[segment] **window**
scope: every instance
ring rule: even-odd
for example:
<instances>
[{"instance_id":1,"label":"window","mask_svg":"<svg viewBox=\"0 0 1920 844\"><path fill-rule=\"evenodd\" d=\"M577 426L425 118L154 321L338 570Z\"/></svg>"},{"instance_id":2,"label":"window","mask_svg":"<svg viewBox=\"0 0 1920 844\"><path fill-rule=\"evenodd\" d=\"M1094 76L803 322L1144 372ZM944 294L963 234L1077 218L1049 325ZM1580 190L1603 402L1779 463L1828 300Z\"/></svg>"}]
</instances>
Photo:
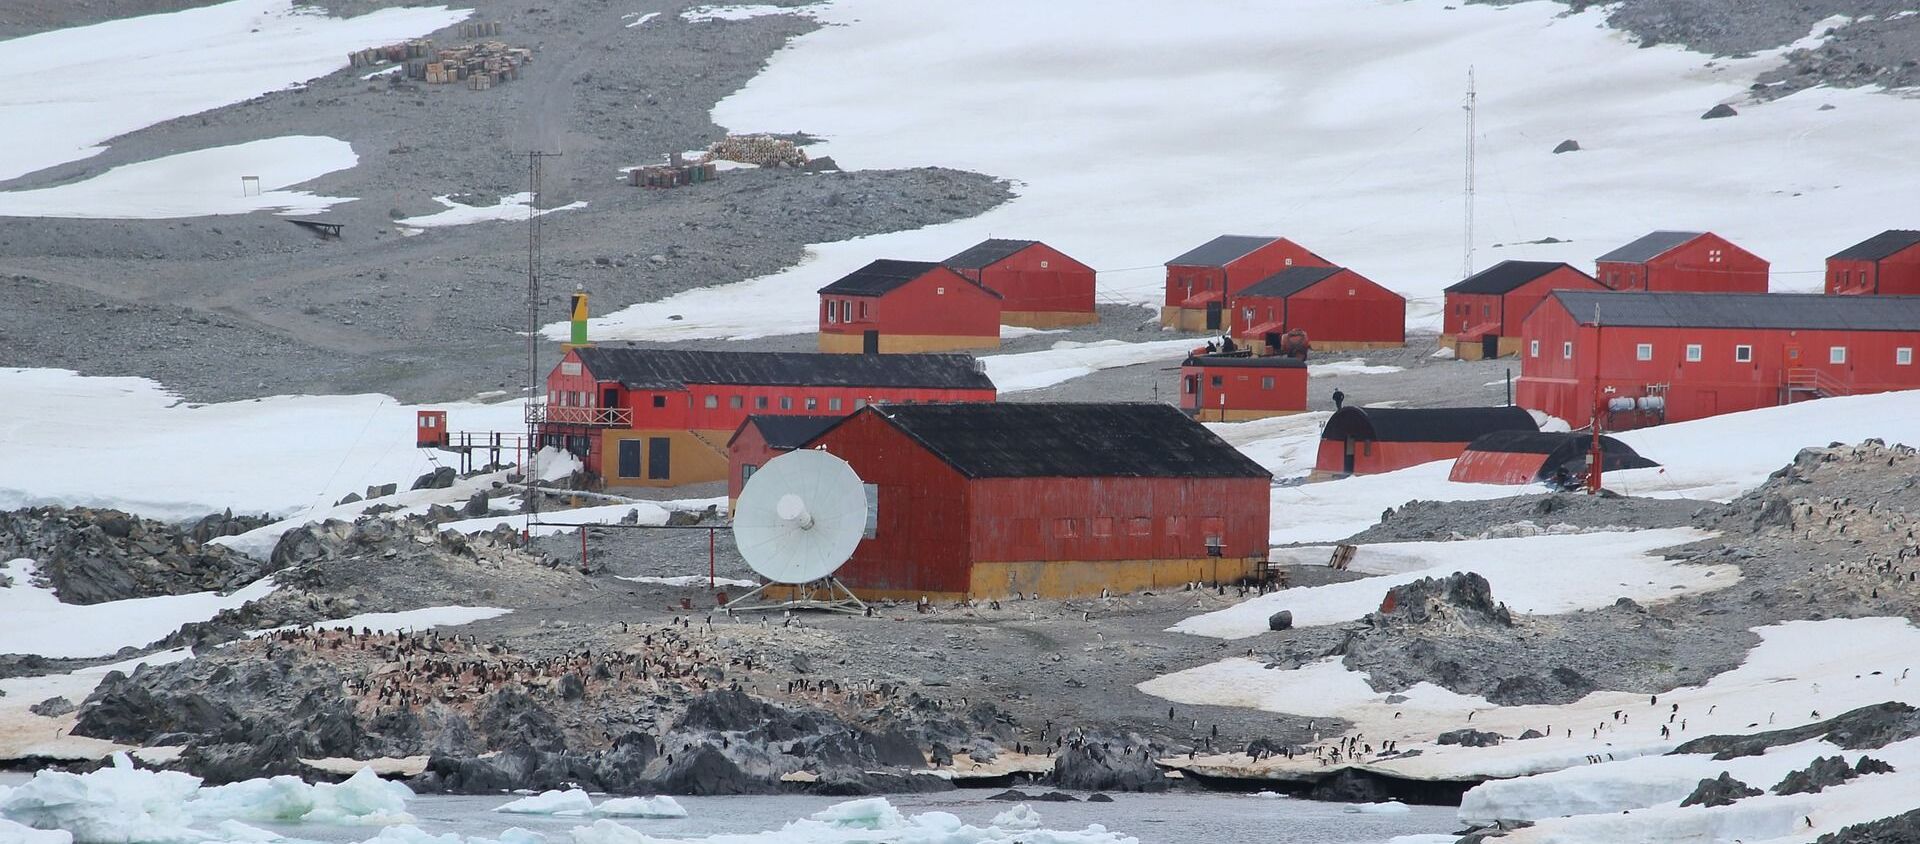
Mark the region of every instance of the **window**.
<instances>
[{"instance_id":1,"label":"window","mask_svg":"<svg viewBox=\"0 0 1920 844\"><path fill-rule=\"evenodd\" d=\"M1538 358L1540 351L1540 340L1532 340L1529 344L1529 357Z\"/></svg>"},{"instance_id":2,"label":"window","mask_svg":"<svg viewBox=\"0 0 1920 844\"><path fill-rule=\"evenodd\" d=\"M652 399L652 405L656 408L665 408L667 404L666 396L662 395L655 395Z\"/></svg>"},{"instance_id":3,"label":"window","mask_svg":"<svg viewBox=\"0 0 1920 844\"><path fill-rule=\"evenodd\" d=\"M877 536L878 493L879 487L874 484L862 484L866 506L865 528L862 538L871 539Z\"/></svg>"},{"instance_id":4,"label":"window","mask_svg":"<svg viewBox=\"0 0 1920 844\"><path fill-rule=\"evenodd\" d=\"M812 411L818 409L818 399L813 397L807 397L804 401L805 410Z\"/></svg>"},{"instance_id":5,"label":"window","mask_svg":"<svg viewBox=\"0 0 1920 844\"><path fill-rule=\"evenodd\" d=\"M718 397L714 395L708 395L704 397L704 408L713 409L718 407Z\"/></svg>"},{"instance_id":6,"label":"window","mask_svg":"<svg viewBox=\"0 0 1920 844\"><path fill-rule=\"evenodd\" d=\"M638 478L641 471L641 447L642 443L638 440L620 440L618 451L618 476L629 478Z\"/></svg>"},{"instance_id":7,"label":"window","mask_svg":"<svg viewBox=\"0 0 1920 844\"><path fill-rule=\"evenodd\" d=\"M1255 318L1255 309L1250 307L1246 308L1243 308L1243 325L1252 325Z\"/></svg>"},{"instance_id":8,"label":"window","mask_svg":"<svg viewBox=\"0 0 1920 844\"><path fill-rule=\"evenodd\" d=\"M1198 392L1199 378L1198 375L1187 376L1184 380L1184 392L1188 394L1194 394Z\"/></svg>"},{"instance_id":9,"label":"window","mask_svg":"<svg viewBox=\"0 0 1920 844\"><path fill-rule=\"evenodd\" d=\"M1569 360L1573 359L1573 351L1574 345L1572 341L1565 341L1563 344L1563 358Z\"/></svg>"},{"instance_id":10,"label":"window","mask_svg":"<svg viewBox=\"0 0 1920 844\"><path fill-rule=\"evenodd\" d=\"M1104 537L1113 535L1114 521L1112 517L1096 517L1090 520L1091 535L1098 537Z\"/></svg>"},{"instance_id":11,"label":"window","mask_svg":"<svg viewBox=\"0 0 1920 844\"><path fill-rule=\"evenodd\" d=\"M1044 270L1049 268L1049 262L1046 260L1042 260L1040 263L1040 268Z\"/></svg>"},{"instance_id":12,"label":"window","mask_svg":"<svg viewBox=\"0 0 1920 844\"><path fill-rule=\"evenodd\" d=\"M1653 346L1649 343L1641 343L1636 345L1636 360L1641 361L1648 361L1652 360L1653 354Z\"/></svg>"},{"instance_id":13,"label":"window","mask_svg":"<svg viewBox=\"0 0 1920 844\"><path fill-rule=\"evenodd\" d=\"M1701 344L1688 344L1685 348L1685 359L1689 362L1700 362L1703 358L1703 350Z\"/></svg>"},{"instance_id":14,"label":"window","mask_svg":"<svg viewBox=\"0 0 1920 844\"><path fill-rule=\"evenodd\" d=\"M782 410L791 410L793 407L793 402L792 397L784 396L780 398L779 407Z\"/></svg>"},{"instance_id":15,"label":"window","mask_svg":"<svg viewBox=\"0 0 1920 844\"><path fill-rule=\"evenodd\" d=\"M869 404L866 398L856 398L854 402L854 408L857 410L865 407Z\"/></svg>"},{"instance_id":16,"label":"window","mask_svg":"<svg viewBox=\"0 0 1920 844\"><path fill-rule=\"evenodd\" d=\"M1136 517L1129 520L1128 533L1133 536L1149 536L1151 533L1151 527L1152 521L1150 517Z\"/></svg>"},{"instance_id":17,"label":"window","mask_svg":"<svg viewBox=\"0 0 1920 844\"><path fill-rule=\"evenodd\" d=\"M1483 318L1491 316L1491 308L1490 304L1483 304L1482 309L1482 314Z\"/></svg>"},{"instance_id":18,"label":"window","mask_svg":"<svg viewBox=\"0 0 1920 844\"><path fill-rule=\"evenodd\" d=\"M1847 357L1847 347L1843 346L1834 346L1830 348L1829 360L1833 364L1842 364L1846 363Z\"/></svg>"},{"instance_id":19,"label":"window","mask_svg":"<svg viewBox=\"0 0 1920 844\"><path fill-rule=\"evenodd\" d=\"M828 404L828 409L832 411L838 411L842 410L843 404L843 400L839 398L830 398Z\"/></svg>"},{"instance_id":20,"label":"window","mask_svg":"<svg viewBox=\"0 0 1920 844\"><path fill-rule=\"evenodd\" d=\"M824 321L830 324L834 322L835 312L834 303L829 300L823 300L822 306L823 310L822 317Z\"/></svg>"},{"instance_id":21,"label":"window","mask_svg":"<svg viewBox=\"0 0 1920 844\"><path fill-rule=\"evenodd\" d=\"M859 308L858 312L860 320L865 321L868 317L868 303L864 299L859 302Z\"/></svg>"},{"instance_id":22,"label":"window","mask_svg":"<svg viewBox=\"0 0 1920 844\"><path fill-rule=\"evenodd\" d=\"M841 303L841 322L852 322L852 304L851 300L846 300Z\"/></svg>"},{"instance_id":23,"label":"window","mask_svg":"<svg viewBox=\"0 0 1920 844\"><path fill-rule=\"evenodd\" d=\"M561 365L561 374L569 376L576 376L581 374L581 364L576 361L564 361Z\"/></svg>"},{"instance_id":24,"label":"window","mask_svg":"<svg viewBox=\"0 0 1920 844\"><path fill-rule=\"evenodd\" d=\"M1054 520L1054 536L1057 538L1075 538L1077 535L1075 520L1070 518L1062 518Z\"/></svg>"},{"instance_id":25,"label":"window","mask_svg":"<svg viewBox=\"0 0 1920 844\"><path fill-rule=\"evenodd\" d=\"M769 399L765 396L755 397L755 409L767 409L769 405Z\"/></svg>"},{"instance_id":26,"label":"window","mask_svg":"<svg viewBox=\"0 0 1920 844\"><path fill-rule=\"evenodd\" d=\"M837 310L834 302L827 300L824 304L824 318L827 324L833 324L837 322Z\"/></svg>"},{"instance_id":27,"label":"window","mask_svg":"<svg viewBox=\"0 0 1920 844\"><path fill-rule=\"evenodd\" d=\"M741 472L741 481L743 485L750 480L752 476L757 470L757 465L753 464L743 464Z\"/></svg>"},{"instance_id":28,"label":"window","mask_svg":"<svg viewBox=\"0 0 1920 844\"><path fill-rule=\"evenodd\" d=\"M1217 375L1211 377L1211 385L1215 387L1221 387L1223 383L1222 377Z\"/></svg>"},{"instance_id":29,"label":"window","mask_svg":"<svg viewBox=\"0 0 1920 844\"><path fill-rule=\"evenodd\" d=\"M1261 380L1261 390L1270 390L1274 389L1275 383L1274 377L1270 376L1264 376Z\"/></svg>"},{"instance_id":30,"label":"window","mask_svg":"<svg viewBox=\"0 0 1920 844\"><path fill-rule=\"evenodd\" d=\"M1913 348L1909 347L1901 347L1896 349L1895 361L1896 365L1906 366L1912 364L1913 360Z\"/></svg>"},{"instance_id":31,"label":"window","mask_svg":"<svg viewBox=\"0 0 1920 844\"><path fill-rule=\"evenodd\" d=\"M729 408L734 409L741 409L743 406L743 397L739 395L734 395L729 397Z\"/></svg>"},{"instance_id":32,"label":"window","mask_svg":"<svg viewBox=\"0 0 1920 844\"><path fill-rule=\"evenodd\" d=\"M936 295L944 295L945 290L945 286L940 286L936 288Z\"/></svg>"},{"instance_id":33,"label":"window","mask_svg":"<svg viewBox=\"0 0 1920 844\"><path fill-rule=\"evenodd\" d=\"M1735 348L1735 358L1736 362L1751 362L1753 358L1752 355L1752 347L1749 345L1737 345Z\"/></svg>"}]
</instances>

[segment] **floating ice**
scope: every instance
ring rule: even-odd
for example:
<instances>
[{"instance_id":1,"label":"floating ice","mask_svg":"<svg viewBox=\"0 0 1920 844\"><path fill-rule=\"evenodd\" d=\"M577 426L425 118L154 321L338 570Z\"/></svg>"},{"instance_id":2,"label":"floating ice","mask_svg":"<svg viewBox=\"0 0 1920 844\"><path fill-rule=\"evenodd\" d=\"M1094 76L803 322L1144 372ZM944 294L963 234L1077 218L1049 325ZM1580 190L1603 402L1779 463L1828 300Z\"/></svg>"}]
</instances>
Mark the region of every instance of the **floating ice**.
<instances>
[{"instance_id":1,"label":"floating ice","mask_svg":"<svg viewBox=\"0 0 1920 844\"><path fill-rule=\"evenodd\" d=\"M867 829L883 829L897 827L904 823L903 815L884 798L869 798L836 804L809 816L812 820L837 826Z\"/></svg>"},{"instance_id":2,"label":"floating ice","mask_svg":"<svg viewBox=\"0 0 1920 844\"><path fill-rule=\"evenodd\" d=\"M688 812L672 797L663 795L655 797L633 797L608 799L593 809L595 814L608 817L652 818L683 818L688 816Z\"/></svg>"},{"instance_id":3,"label":"floating ice","mask_svg":"<svg viewBox=\"0 0 1920 844\"><path fill-rule=\"evenodd\" d=\"M567 790L549 790L534 796L522 798L497 807L492 811L515 814L555 815L565 813L582 814L593 810L592 798L585 791L576 788Z\"/></svg>"},{"instance_id":4,"label":"floating ice","mask_svg":"<svg viewBox=\"0 0 1920 844\"><path fill-rule=\"evenodd\" d=\"M1344 807L1343 811L1347 813L1370 814L1400 814L1410 812L1409 807L1397 801L1388 801L1377 803L1350 804Z\"/></svg>"},{"instance_id":5,"label":"floating ice","mask_svg":"<svg viewBox=\"0 0 1920 844\"><path fill-rule=\"evenodd\" d=\"M1041 825L1039 814L1026 804L1020 803L996 815L991 822L993 826L1005 829L1024 830L1038 829Z\"/></svg>"}]
</instances>

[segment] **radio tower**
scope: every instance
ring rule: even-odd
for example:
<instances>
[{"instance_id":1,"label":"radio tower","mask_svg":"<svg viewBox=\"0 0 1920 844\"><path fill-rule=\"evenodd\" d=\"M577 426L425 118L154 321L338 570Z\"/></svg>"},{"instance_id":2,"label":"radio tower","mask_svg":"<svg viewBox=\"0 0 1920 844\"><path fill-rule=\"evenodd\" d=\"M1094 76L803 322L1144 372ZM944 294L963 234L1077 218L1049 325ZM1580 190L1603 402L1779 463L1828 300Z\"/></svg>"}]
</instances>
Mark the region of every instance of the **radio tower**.
<instances>
[{"instance_id":1,"label":"radio tower","mask_svg":"<svg viewBox=\"0 0 1920 844\"><path fill-rule=\"evenodd\" d=\"M527 154L529 184L526 311L526 377L524 418L527 425L526 456L522 469L527 515L526 535L530 538L532 523L536 520L540 501L537 487L539 443L537 439L538 423L544 414L539 401L543 394L539 358L540 332L539 311L540 294L538 273L541 261L541 216L539 211L544 159L558 154L530 150Z\"/></svg>"},{"instance_id":2,"label":"radio tower","mask_svg":"<svg viewBox=\"0 0 1920 844\"><path fill-rule=\"evenodd\" d=\"M1465 168L1464 177L1464 249L1462 278L1470 277L1474 273L1475 177L1476 92L1473 66L1470 66L1465 100L1466 124Z\"/></svg>"}]
</instances>

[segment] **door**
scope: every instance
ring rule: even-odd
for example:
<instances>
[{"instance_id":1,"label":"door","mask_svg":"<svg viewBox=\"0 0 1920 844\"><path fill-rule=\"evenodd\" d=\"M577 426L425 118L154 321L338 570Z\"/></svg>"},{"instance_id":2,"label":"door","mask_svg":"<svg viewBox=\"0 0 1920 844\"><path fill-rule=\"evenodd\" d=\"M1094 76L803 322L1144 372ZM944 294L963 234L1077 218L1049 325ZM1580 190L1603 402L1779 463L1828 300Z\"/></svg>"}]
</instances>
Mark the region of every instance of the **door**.
<instances>
[{"instance_id":1,"label":"door","mask_svg":"<svg viewBox=\"0 0 1920 844\"><path fill-rule=\"evenodd\" d=\"M603 389L601 407L606 408L612 408L617 406L618 402L618 389L613 387Z\"/></svg>"},{"instance_id":2,"label":"door","mask_svg":"<svg viewBox=\"0 0 1920 844\"><path fill-rule=\"evenodd\" d=\"M652 480L669 480L671 476L670 463L670 450L671 440L667 438L648 438L647 443L648 450L647 459L647 479Z\"/></svg>"},{"instance_id":3,"label":"door","mask_svg":"<svg viewBox=\"0 0 1920 844\"><path fill-rule=\"evenodd\" d=\"M641 473L641 443L637 440L621 440L618 444L618 476L625 478L638 478Z\"/></svg>"},{"instance_id":4,"label":"door","mask_svg":"<svg viewBox=\"0 0 1920 844\"><path fill-rule=\"evenodd\" d=\"M1350 475L1355 472L1355 440L1351 437L1347 437L1344 442L1343 457L1343 472Z\"/></svg>"},{"instance_id":5,"label":"door","mask_svg":"<svg viewBox=\"0 0 1920 844\"><path fill-rule=\"evenodd\" d=\"M868 330L863 332L863 345L862 350L864 354L878 354L880 350L879 337L879 332L876 330Z\"/></svg>"},{"instance_id":6,"label":"door","mask_svg":"<svg viewBox=\"0 0 1920 844\"><path fill-rule=\"evenodd\" d=\"M1219 330L1222 326L1222 304L1218 302L1209 302L1206 307L1205 328L1210 331Z\"/></svg>"},{"instance_id":7,"label":"door","mask_svg":"<svg viewBox=\"0 0 1920 844\"><path fill-rule=\"evenodd\" d=\"M1490 334L1482 338L1482 357L1489 360L1494 359L1499 357L1499 336Z\"/></svg>"}]
</instances>

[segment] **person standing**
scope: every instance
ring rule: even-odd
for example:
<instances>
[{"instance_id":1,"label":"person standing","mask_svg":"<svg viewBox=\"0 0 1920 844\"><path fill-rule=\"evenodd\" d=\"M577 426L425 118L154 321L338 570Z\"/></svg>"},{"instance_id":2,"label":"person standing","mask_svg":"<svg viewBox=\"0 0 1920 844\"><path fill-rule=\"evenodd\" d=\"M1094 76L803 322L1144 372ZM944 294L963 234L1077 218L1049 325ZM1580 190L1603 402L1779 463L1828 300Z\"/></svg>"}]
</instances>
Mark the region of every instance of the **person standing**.
<instances>
[{"instance_id":1,"label":"person standing","mask_svg":"<svg viewBox=\"0 0 1920 844\"><path fill-rule=\"evenodd\" d=\"M1337 411L1341 409L1346 397L1343 391L1337 388L1333 392L1331 397Z\"/></svg>"}]
</instances>

